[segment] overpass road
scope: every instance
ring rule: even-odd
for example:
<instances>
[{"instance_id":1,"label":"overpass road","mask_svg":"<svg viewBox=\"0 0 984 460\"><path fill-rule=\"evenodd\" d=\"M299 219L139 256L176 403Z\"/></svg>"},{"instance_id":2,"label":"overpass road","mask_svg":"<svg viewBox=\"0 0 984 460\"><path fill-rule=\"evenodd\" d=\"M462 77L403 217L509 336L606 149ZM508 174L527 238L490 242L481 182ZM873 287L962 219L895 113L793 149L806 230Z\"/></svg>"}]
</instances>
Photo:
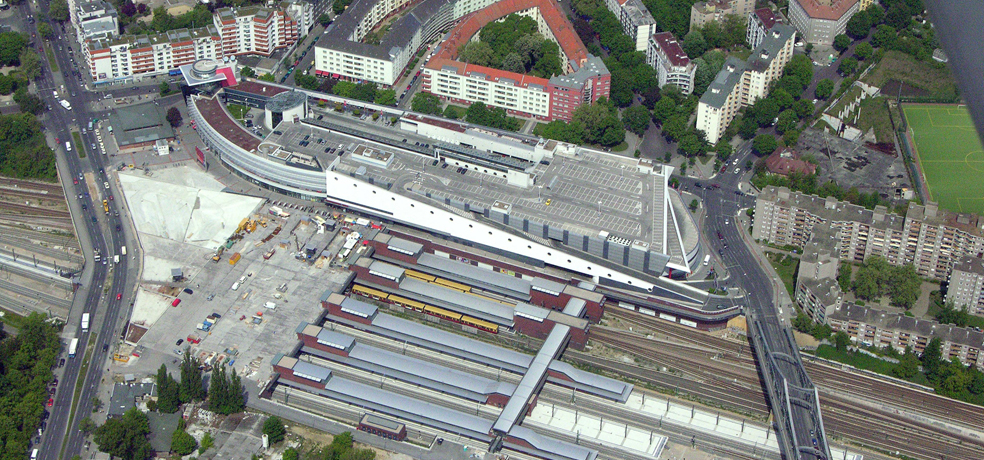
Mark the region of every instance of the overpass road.
<instances>
[{"instance_id":1,"label":"overpass road","mask_svg":"<svg viewBox=\"0 0 984 460\"><path fill-rule=\"evenodd\" d=\"M724 171L711 180L704 180L698 188L696 179L681 179L681 186L702 197L707 214L703 221L704 247L709 253L716 254L728 270L729 279L744 290L745 298L735 301L741 303L749 320L749 334L753 341L759 367L767 386L770 407L779 433L780 446L786 458L802 460L830 459L830 454L823 428L817 392L804 369L796 345L792 338L788 317L792 312L784 311L775 299L777 284L763 269L748 245L753 244L736 221L738 212L754 207L755 198L740 191L739 184L748 172L741 168L736 173L735 168L751 156L749 142L738 147Z\"/></svg>"}]
</instances>

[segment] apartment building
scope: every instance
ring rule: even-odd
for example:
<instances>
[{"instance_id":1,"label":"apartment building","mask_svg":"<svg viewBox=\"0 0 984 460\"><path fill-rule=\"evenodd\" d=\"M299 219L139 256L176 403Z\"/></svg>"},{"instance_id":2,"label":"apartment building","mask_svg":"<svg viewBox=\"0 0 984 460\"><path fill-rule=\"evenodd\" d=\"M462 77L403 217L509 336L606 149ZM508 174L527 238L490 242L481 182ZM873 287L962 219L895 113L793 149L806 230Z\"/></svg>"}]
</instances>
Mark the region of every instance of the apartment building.
<instances>
[{"instance_id":1,"label":"apartment building","mask_svg":"<svg viewBox=\"0 0 984 460\"><path fill-rule=\"evenodd\" d=\"M916 354L921 354L933 338L939 338L942 345L942 355L945 360L956 358L965 365L984 369L984 355L981 350L984 343L984 333L972 329L940 324L935 321L905 316L904 314L884 311L851 304L844 304L832 312L828 317L828 323L834 331L844 331L855 343L881 347L889 346L902 353L909 346Z\"/></svg>"},{"instance_id":2,"label":"apartment building","mask_svg":"<svg viewBox=\"0 0 984 460\"><path fill-rule=\"evenodd\" d=\"M610 94L610 73L601 59L589 54L569 23L553 1L547 0L505 0L466 16L452 29L424 67L422 89L445 99L462 104L482 102L488 105L503 108L511 115L529 117L544 121L571 120L573 113L581 104L593 102ZM528 15L537 21L539 31L545 38L558 44L566 73L546 79L456 61L458 50L487 24L511 14Z\"/></svg>"},{"instance_id":3,"label":"apartment building","mask_svg":"<svg viewBox=\"0 0 984 460\"><path fill-rule=\"evenodd\" d=\"M910 203L905 218L889 212L881 205L872 210L833 199L804 194L770 186L765 188L756 198L756 216L753 228L753 238L781 245L803 246L809 238L815 225L827 221L840 232L840 259L859 263L873 255L883 256L891 265L912 264L920 275L940 279L948 277L954 265L964 256L980 257L984 251L984 222L977 215L954 213L939 209L935 202L924 205Z\"/></svg>"},{"instance_id":4,"label":"apartment building","mask_svg":"<svg viewBox=\"0 0 984 460\"><path fill-rule=\"evenodd\" d=\"M605 0L606 6L618 19L622 26L623 30L633 41L636 47L636 51L646 51L649 45L648 40L657 31L655 19L642 2L641 0Z\"/></svg>"},{"instance_id":5,"label":"apartment building","mask_svg":"<svg viewBox=\"0 0 984 460\"><path fill-rule=\"evenodd\" d=\"M777 23L781 22L769 8L758 8L748 15L746 34L746 41L752 49L758 48L770 29Z\"/></svg>"},{"instance_id":6,"label":"apartment building","mask_svg":"<svg viewBox=\"0 0 984 460\"><path fill-rule=\"evenodd\" d=\"M684 94L690 94L693 90L696 67L684 51L674 36L669 32L660 32L652 35L649 39L649 44L647 48L647 63L657 71L659 88L669 84L677 85Z\"/></svg>"},{"instance_id":7,"label":"apartment building","mask_svg":"<svg viewBox=\"0 0 984 460\"><path fill-rule=\"evenodd\" d=\"M755 5L755 0L715 0L711 1L699 1L692 5L690 20L690 31L697 27L702 27L708 23L713 22L722 22L725 17L731 15L735 15L744 18L752 11Z\"/></svg>"},{"instance_id":8,"label":"apartment building","mask_svg":"<svg viewBox=\"0 0 984 460\"><path fill-rule=\"evenodd\" d=\"M720 139L740 108L752 104L760 98L765 97L771 83L780 77L785 66L792 57L795 37L795 31L792 27L782 24L775 24L744 63L730 57L699 101L696 128L704 132L707 140L713 144Z\"/></svg>"},{"instance_id":9,"label":"apartment building","mask_svg":"<svg viewBox=\"0 0 984 460\"><path fill-rule=\"evenodd\" d=\"M220 37L214 26L209 26L193 29L181 29L153 35L130 35L109 39L88 40L82 49L90 74L95 82L121 79L134 76L159 74L200 59L219 59L223 57Z\"/></svg>"},{"instance_id":10,"label":"apartment building","mask_svg":"<svg viewBox=\"0 0 984 460\"><path fill-rule=\"evenodd\" d=\"M79 43L84 43L87 39L108 38L113 38L119 35L119 25L118 14L113 5L103 0L90 0L78 4L72 15L72 22L76 27L76 36Z\"/></svg>"},{"instance_id":11,"label":"apartment building","mask_svg":"<svg viewBox=\"0 0 984 460\"><path fill-rule=\"evenodd\" d=\"M984 259L977 256L963 256L954 265L949 276L948 286L945 301L952 304L958 308L966 307L969 313L977 315L984 315Z\"/></svg>"},{"instance_id":12,"label":"apartment building","mask_svg":"<svg viewBox=\"0 0 984 460\"><path fill-rule=\"evenodd\" d=\"M270 56L278 49L286 48L296 43L300 35L298 23L284 10L257 6L237 8L224 8L216 10L213 16L213 22L221 38L223 56L230 56L252 54Z\"/></svg>"},{"instance_id":13,"label":"apartment building","mask_svg":"<svg viewBox=\"0 0 984 460\"><path fill-rule=\"evenodd\" d=\"M829 45L833 43L834 37L845 32L847 23L853 15L859 11L859 5L858 0L789 0L788 14L790 22L802 36L806 42L821 45Z\"/></svg>"},{"instance_id":14,"label":"apartment building","mask_svg":"<svg viewBox=\"0 0 984 460\"><path fill-rule=\"evenodd\" d=\"M823 323L829 315L841 305L842 299L842 293L836 278L839 264L838 241L838 230L828 224L824 223L816 226L810 240L804 249L799 266L795 290L795 299L802 309L813 321Z\"/></svg>"}]
</instances>

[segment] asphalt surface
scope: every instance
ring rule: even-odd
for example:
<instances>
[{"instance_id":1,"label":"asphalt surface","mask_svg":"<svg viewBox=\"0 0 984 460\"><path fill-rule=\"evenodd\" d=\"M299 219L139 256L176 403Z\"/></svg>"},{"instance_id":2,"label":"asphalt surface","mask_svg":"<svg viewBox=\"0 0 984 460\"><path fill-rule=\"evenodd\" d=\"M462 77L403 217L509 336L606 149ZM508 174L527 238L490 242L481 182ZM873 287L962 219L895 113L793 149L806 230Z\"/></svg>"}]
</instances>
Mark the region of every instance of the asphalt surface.
<instances>
[{"instance_id":1,"label":"asphalt surface","mask_svg":"<svg viewBox=\"0 0 984 460\"><path fill-rule=\"evenodd\" d=\"M924 5L928 10L939 39L949 59L949 65L955 76L962 95L968 106L980 137L984 140L984 87L981 83L981 78L984 73L984 54L981 50L981 45L984 41L984 4L979 0L925 0Z\"/></svg>"},{"instance_id":2,"label":"asphalt surface","mask_svg":"<svg viewBox=\"0 0 984 460\"><path fill-rule=\"evenodd\" d=\"M743 228L735 222L738 213L754 206L754 197L740 192L738 185L744 177L750 173L743 168L745 161L752 157L749 141L738 147L725 168L725 172L719 174L713 179L700 181L689 178L681 179L681 186L701 195L703 199L707 215L703 222L704 246L708 253L720 260L728 270L731 279L745 291L745 296L736 300L763 325L764 339L773 353L779 353L798 358L798 351L785 338L784 331L790 327L789 318L791 311L785 311L774 301L776 283L761 267L757 259L749 248ZM791 406L795 439L798 445L812 447L814 439L821 438L812 434L821 432L813 421L813 410L795 404ZM800 364L777 359L780 373L793 385L803 388L813 388ZM768 364L763 350L756 349L760 371L769 380ZM798 459L817 459L822 457L801 451ZM769 403L775 414L777 402L770 393ZM742 167L736 175L735 167ZM754 323L750 317L749 328ZM696 187L699 181L703 187Z\"/></svg>"},{"instance_id":3,"label":"asphalt surface","mask_svg":"<svg viewBox=\"0 0 984 460\"><path fill-rule=\"evenodd\" d=\"M61 374L59 385L47 423L39 448L41 459L58 459L67 434L67 448L63 458L70 458L81 451L85 435L76 428L78 421L92 412L92 400L103 377L103 366L119 334L119 327L131 304L133 294L126 287L132 285L136 270L128 261L136 260L136 245L131 244L129 253L118 264L95 262L93 254L97 252L110 259L128 242L123 231L114 231L117 225L128 232L125 222L115 212L125 217L120 200L109 200L111 214L104 214L100 196L83 195L83 199L77 198L80 193L86 194L85 182L72 183L81 174L92 173L97 185L104 193L118 195L114 182L101 172L105 161L99 152L89 151L85 159L80 159L77 151L65 152L64 143L71 140L71 129L88 128L88 122L96 118L105 119L106 112L92 112L86 107L102 98L103 94L87 91L80 77L72 74L73 70L79 68L79 63L70 53L69 33L63 32L61 25L53 25L59 37L51 42L60 72L54 75L46 65L42 76L37 82L39 95L51 108L42 120L49 137L59 139L55 151L61 165L67 165L67 170L60 170L69 206L87 262L77 296L84 296L84 302L77 303L70 313L66 330L70 336L62 337L66 344L71 337L80 338L80 344L87 344L96 333L87 374L83 376L74 420L69 420L76 385L82 365L85 351L81 346L75 358L66 358L65 367L55 370ZM156 81L151 88L120 88L111 94L116 97L156 92ZM27 16L33 14L27 1L17 6L16 18L28 27ZM80 325L81 313L91 313L90 331L82 331ZM88 130L81 140L87 146L98 142L93 132ZM71 103L72 110L66 110L57 102L52 90ZM39 53L46 62L47 58L40 39L35 39ZM43 0L37 7L46 12L49 5ZM111 270L115 275L108 287L105 282ZM110 190L102 189L102 182L111 182Z\"/></svg>"}]
</instances>

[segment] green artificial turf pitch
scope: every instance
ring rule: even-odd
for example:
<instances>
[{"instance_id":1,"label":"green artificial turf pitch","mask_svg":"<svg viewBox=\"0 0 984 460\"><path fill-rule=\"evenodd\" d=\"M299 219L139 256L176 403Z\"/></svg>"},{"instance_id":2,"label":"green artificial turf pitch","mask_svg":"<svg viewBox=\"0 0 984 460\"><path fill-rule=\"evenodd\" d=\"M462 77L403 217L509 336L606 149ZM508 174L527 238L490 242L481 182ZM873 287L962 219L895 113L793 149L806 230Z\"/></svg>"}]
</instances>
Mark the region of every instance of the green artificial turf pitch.
<instances>
[{"instance_id":1,"label":"green artificial turf pitch","mask_svg":"<svg viewBox=\"0 0 984 460\"><path fill-rule=\"evenodd\" d=\"M965 105L915 104L904 104L903 108L910 133L915 145L916 154L929 190L931 200L938 202L943 209L959 212L969 212L984 216L984 149Z\"/></svg>"}]
</instances>

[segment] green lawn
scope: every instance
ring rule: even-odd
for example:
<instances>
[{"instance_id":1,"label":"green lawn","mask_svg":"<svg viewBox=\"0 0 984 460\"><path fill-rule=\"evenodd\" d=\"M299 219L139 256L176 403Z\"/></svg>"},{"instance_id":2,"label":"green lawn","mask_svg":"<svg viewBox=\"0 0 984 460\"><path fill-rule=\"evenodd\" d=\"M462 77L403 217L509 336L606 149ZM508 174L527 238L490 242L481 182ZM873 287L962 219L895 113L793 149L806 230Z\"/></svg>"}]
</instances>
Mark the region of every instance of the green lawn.
<instances>
[{"instance_id":1,"label":"green lawn","mask_svg":"<svg viewBox=\"0 0 984 460\"><path fill-rule=\"evenodd\" d=\"M59 68L54 54L50 44L45 42L45 51L47 58L48 62L52 72L59 72Z\"/></svg>"},{"instance_id":2,"label":"green lawn","mask_svg":"<svg viewBox=\"0 0 984 460\"><path fill-rule=\"evenodd\" d=\"M766 252L766 255L781 279L791 297L795 299L795 277L798 267L799 261L797 258L783 254L770 252Z\"/></svg>"},{"instance_id":3,"label":"green lawn","mask_svg":"<svg viewBox=\"0 0 984 460\"><path fill-rule=\"evenodd\" d=\"M911 86L925 91L927 96L939 98L954 98L958 93L956 82L948 68L943 65L921 61L912 56L895 50L887 52L875 68L864 77L861 81L878 87L882 87L892 80L901 81Z\"/></svg>"},{"instance_id":4,"label":"green lawn","mask_svg":"<svg viewBox=\"0 0 984 460\"><path fill-rule=\"evenodd\" d=\"M86 158L86 153L85 146L82 140L79 132L73 131L72 133L74 141L74 145L77 151L79 158Z\"/></svg>"},{"instance_id":5,"label":"green lawn","mask_svg":"<svg viewBox=\"0 0 984 460\"><path fill-rule=\"evenodd\" d=\"M235 104L227 104L227 108L234 118L239 119L243 119L245 115L248 111L249 107L243 105Z\"/></svg>"},{"instance_id":6,"label":"green lawn","mask_svg":"<svg viewBox=\"0 0 984 460\"><path fill-rule=\"evenodd\" d=\"M984 215L984 182L980 179L984 171L984 151L966 106L953 105L905 104L903 109L916 150L916 155L929 189L930 199L939 203L942 208L957 212L966 212Z\"/></svg>"}]
</instances>

